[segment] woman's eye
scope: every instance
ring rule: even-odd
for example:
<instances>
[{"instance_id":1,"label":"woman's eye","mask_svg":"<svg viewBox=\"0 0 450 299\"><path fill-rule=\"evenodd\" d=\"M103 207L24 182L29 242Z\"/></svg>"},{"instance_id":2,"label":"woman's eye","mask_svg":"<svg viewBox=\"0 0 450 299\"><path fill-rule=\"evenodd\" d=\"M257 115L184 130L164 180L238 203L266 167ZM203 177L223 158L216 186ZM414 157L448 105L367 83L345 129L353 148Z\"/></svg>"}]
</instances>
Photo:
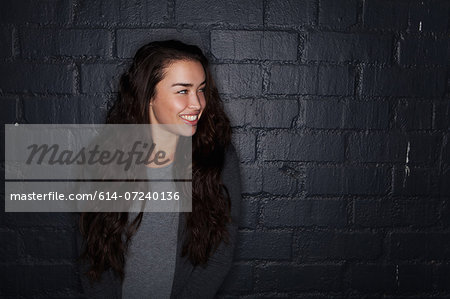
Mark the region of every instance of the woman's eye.
<instances>
[{"instance_id":1,"label":"woman's eye","mask_svg":"<svg viewBox=\"0 0 450 299\"><path fill-rule=\"evenodd\" d=\"M183 94L187 94L188 91L186 90L180 90L182 91L178 91L178 93Z\"/></svg>"},{"instance_id":2,"label":"woman's eye","mask_svg":"<svg viewBox=\"0 0 450 299\"><path fill-rule=\"evenodd\" d=\"M203 88L199 89L200 92L204 92L205 90L205 88Z\"/></svg>"}]
</instances>

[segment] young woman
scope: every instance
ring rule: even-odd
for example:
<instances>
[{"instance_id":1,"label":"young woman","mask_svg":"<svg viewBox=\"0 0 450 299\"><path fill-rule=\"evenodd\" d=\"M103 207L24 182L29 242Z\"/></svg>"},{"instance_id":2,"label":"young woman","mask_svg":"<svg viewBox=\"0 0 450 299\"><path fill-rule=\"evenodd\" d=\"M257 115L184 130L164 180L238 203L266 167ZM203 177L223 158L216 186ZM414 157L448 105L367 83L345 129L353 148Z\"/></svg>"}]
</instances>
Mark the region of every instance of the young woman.
<instances>
[{"instance_id":1,"label":"young woman","mask_svg":"<svg viewBox=\"0 0 450 299\"><path fill-rule=\"evenodd\" d=\"M127 212L105 213L82 213L80 220L79 246L81 250L81 282L88 298L213 298L222 284L231 266L236 240L241 197L240 188L239 162L234 148L231 143L231 130L229 120L225 113L206 58L198 47L173 40L149 43L138 50L129 69L121 76L119 96L107 115L107 124L176 124L179 129L175 135L192 137L192 212L152 213L131 213ZM170 172L170 167L176 159L178 137L168 153L169 163L160 170Z\"/></svg>"}]
</instances>

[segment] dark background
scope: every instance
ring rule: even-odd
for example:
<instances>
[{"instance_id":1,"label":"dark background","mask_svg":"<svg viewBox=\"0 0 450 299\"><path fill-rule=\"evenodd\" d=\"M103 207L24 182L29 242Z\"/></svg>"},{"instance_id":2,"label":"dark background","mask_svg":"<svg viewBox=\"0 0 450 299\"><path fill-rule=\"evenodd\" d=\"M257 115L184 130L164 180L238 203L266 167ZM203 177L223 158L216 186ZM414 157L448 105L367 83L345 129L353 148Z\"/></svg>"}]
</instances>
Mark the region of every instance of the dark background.
<instances>
[{"instance_id":1,"label":"dark background","mask_svg":"<svg viewBox=\"0 0 450 299\"><path fill-rule=\"evenodd\" d=\"M234 267L221 292L220 298L450 298L450 130L449 51L449 1L321 0L273 0L211 1L192 0L142 1L112 1L50 0L44 1L2 0L0 5L0 89L1 113L4 123L103 123L105 114L117 91L117 79L139 46L152 40L175 38L201 46L211 60L217 81L234 129L234 140L241 162L243 201L239 240ZM0 219L0 298L40 298L79 297L79 284L74 271L74 225L70 214L2 213Z\"/></svg>"}]
</instances>

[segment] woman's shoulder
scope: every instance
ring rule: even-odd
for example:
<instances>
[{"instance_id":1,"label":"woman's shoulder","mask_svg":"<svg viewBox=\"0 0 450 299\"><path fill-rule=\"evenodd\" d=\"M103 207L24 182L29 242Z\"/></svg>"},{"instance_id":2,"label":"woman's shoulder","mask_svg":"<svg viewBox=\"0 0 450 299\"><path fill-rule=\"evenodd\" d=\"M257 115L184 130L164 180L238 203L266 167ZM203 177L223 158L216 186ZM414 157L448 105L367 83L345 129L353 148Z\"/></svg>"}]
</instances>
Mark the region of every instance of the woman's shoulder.
<instances>
[{"instance_id":1,"label":"woman's shoulder","mask_svg":"<svg viewBox=\"0 0 450 299\"><path fill-rule=\"evenodd\" d=\"M239 218L241 201L242 200L241 189L241 182L240 161L235 147L232 144L226 148L225 153L224 166L222 176L223 183L226 187L229 193L232 205L232 218L237 219Z\"/></svg>"},{"instance_id":2,"label":"woman's shoulder","mask_svg":"<svg viewBox=\"0 0 450 299\"><path fill-rule=\"evenodd\" d=\"M224 163L223 172L223 176L230 176L232 177L239 174L240 173L239 168L240 163L238 155L236 149L232 143L231 143L226 147L225 152Z\"/></svg>"},{"instance_id":3,"label":"woman's shoulder","mask_svg":"<svg viewBox=\"0 0 450 299\"><path fill-rule=\"evenodd\" d=\"M229 155L236 156L237 156L236 148L235 147L233 143L230 143L225 149L225 153Z\"/></svg>"}]
</instances>

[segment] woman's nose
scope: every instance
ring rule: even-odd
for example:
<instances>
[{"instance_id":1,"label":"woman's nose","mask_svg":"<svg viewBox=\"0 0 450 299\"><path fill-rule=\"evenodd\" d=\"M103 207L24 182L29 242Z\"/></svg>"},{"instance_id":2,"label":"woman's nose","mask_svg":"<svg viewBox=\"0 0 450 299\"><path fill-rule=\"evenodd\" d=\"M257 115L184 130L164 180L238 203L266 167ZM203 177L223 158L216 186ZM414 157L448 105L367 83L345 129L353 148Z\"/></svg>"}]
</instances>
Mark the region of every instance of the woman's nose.
<instances>
[{"instance_id":1,"label":"woman's nose","mask_svg":"<svg viewBox=\"0 0 450 299\"><path fill-rule=\"evenodd\" d=\"M197 92L190 97L189 108L192 109L200 109L201 107L200 97Z\"/></svg>"}]
</instances>

